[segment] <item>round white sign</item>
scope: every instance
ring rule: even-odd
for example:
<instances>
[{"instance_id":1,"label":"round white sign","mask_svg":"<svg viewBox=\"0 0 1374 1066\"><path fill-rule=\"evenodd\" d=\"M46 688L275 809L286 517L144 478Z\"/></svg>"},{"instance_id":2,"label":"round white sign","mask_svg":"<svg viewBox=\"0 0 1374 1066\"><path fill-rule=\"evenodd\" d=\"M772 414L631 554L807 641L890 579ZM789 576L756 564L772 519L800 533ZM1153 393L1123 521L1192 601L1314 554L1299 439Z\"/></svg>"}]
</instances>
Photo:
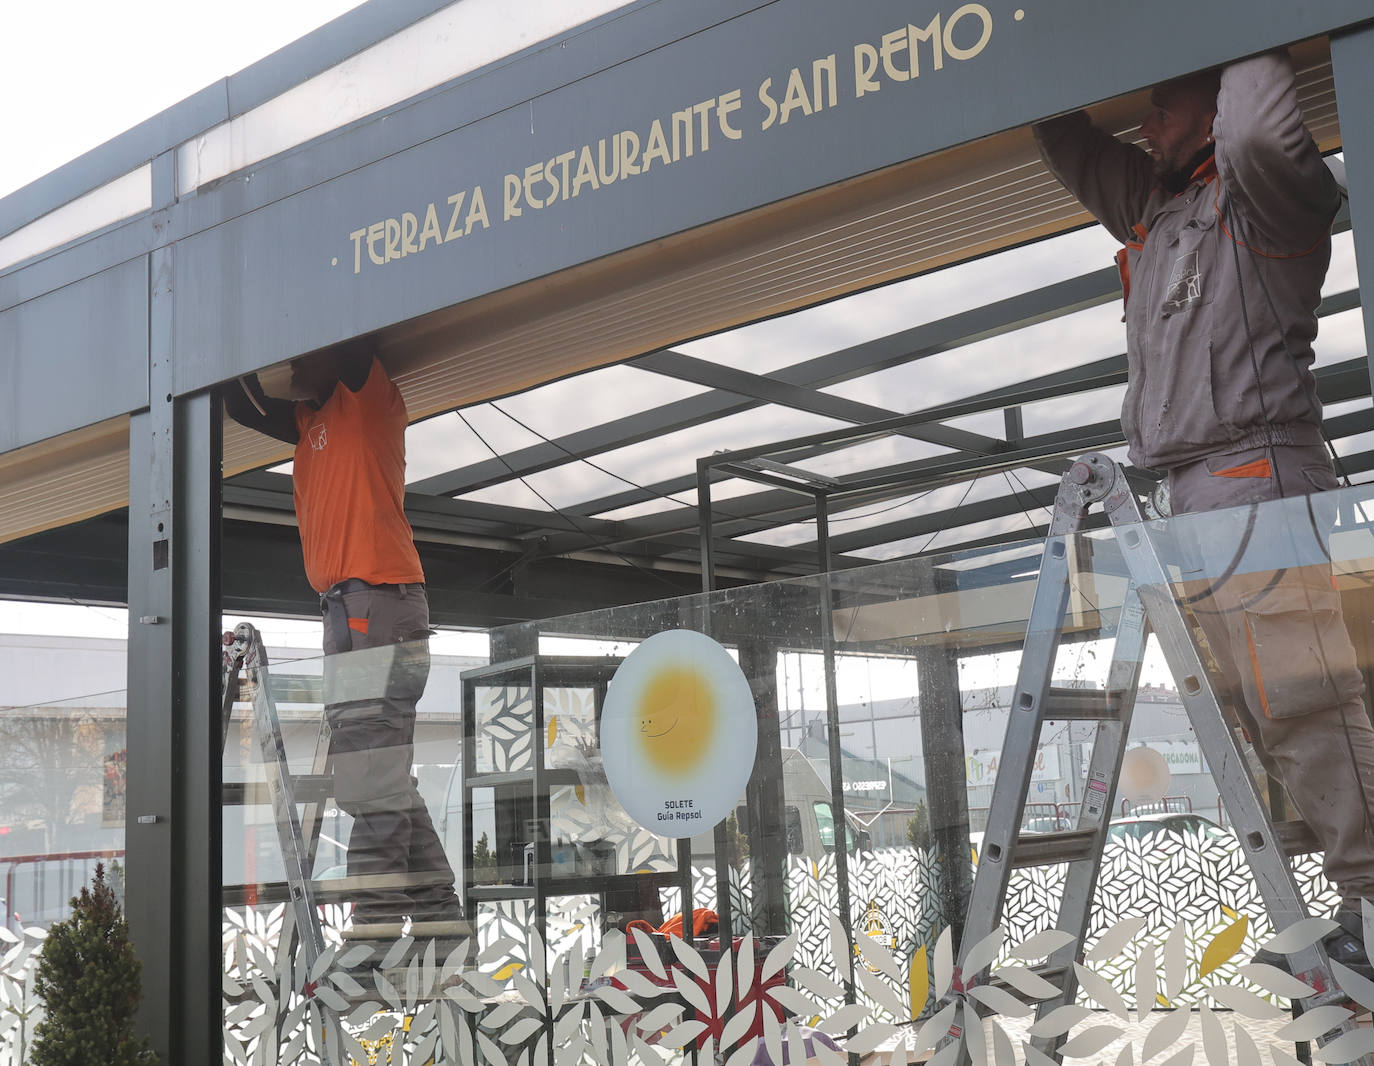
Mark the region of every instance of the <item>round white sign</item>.
<instances>
[{"instance_id":1,"label":"round white sign","mask_svg":"<svg viewBox=\"0 0 1374 1066\"><path fill-rule=\"evenodd\" d=\"M753 768L757 743L757 725L752 694L743 672L720 644L693 630L669 630L653 635L633 650L617 670L609 684L600 725L601 748L607 779L618 801L636 822L657 834L677 838L690 837L708 829L727 816L743 792Z\"/></svg>"}]
</instances>

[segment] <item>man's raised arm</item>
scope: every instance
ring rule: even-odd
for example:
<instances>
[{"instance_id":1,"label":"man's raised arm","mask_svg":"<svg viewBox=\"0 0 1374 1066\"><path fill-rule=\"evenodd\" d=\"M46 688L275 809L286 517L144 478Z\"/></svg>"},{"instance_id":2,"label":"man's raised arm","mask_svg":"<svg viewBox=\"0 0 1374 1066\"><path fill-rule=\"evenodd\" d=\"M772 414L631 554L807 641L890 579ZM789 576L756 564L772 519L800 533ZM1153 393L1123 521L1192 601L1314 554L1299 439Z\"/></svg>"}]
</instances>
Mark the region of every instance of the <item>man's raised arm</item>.
<instances>
[{"instance_id":1,"label":"man's raised arm","mask_svg":"<svg viewBox=\"0 0 1374 1066\"><path fill-rule=\"evenodd\" d=\"M1136 146L1123 143L1094 126L1086 113L1079 111L1038 123L1032 129L1042 157L1055 177L1123 244L1135 239L1132 227L1141 220L1153 183L1153 166L1148 154Z\"/></svg>"},{"instance_id":2,"label":"man's raised arm","mask_svg":"<svg viewBox=\"0 0 1374 1066\"><path fill-rule=\"evenodd\" d=\"M293 402L269 396L262 389L255 374L250 374L225 387L224 394L226 411L237 423L294 446L300 440L296 425Z\"/></svg>"}]
</instances>

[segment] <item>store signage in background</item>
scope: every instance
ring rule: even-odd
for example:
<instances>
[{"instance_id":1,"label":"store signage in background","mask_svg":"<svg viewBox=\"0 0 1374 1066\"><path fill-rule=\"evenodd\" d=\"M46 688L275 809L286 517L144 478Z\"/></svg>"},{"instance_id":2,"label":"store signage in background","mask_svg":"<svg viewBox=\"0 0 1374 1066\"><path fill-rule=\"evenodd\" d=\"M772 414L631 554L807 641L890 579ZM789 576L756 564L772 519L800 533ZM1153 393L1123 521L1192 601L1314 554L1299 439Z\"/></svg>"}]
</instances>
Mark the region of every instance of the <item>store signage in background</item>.
<instances>
[{"instance_id":1,"label":"store signage in background","mask_svg":"<svg viewBox=\"0 0 1374 1066\"><path fill-rule=\"evenodd\" d=\"M860 780L858 781L847 781L843 783L843 791L847 793L870 793L888 790L888 782L884 780Z\"/></svg>"},{"instance_id":2,"label":"store signage in background","mask_svg":"<svg viewBox=\"0 0 1374 1066\"><path fill-rule=\"evenodd\" d=\"M757 743L756 709L748 680L724 647L702 634L688 630L669 630L651 636L629 654L610 680L601 721L601 746L607 782L627 813L640 825L658 835L675 838L691 837L713 827L728 815L743 792L754 766Z\"/></svg>"},{"instance_id":3,"label":"store signage in background","mask_svg":"<svg viewBox=\"0 0 1374 1066\"><path fill-rule=\"evenodd\" d=\"M966 779L968 784L976 787L993 785L1003 754L999 749L972 752L966 756ZM1031 782L1045 782L1057 780L1060 776L1060 753L1058 746L1037 747Z\"/></svg>"},{"instance_id":4,"label":"store signage in background","mask_svg":"<svg viewBox=\"0 0 1374 1066\"><path fill-rule=\"evenodd\" d=\"M1187 774L1199 774L1207 772L1199 746L1195 740L1152 740L1143 742L1145 746L1158 752L1163 756L1172 775Z\"/></svg>"}]
</instances>

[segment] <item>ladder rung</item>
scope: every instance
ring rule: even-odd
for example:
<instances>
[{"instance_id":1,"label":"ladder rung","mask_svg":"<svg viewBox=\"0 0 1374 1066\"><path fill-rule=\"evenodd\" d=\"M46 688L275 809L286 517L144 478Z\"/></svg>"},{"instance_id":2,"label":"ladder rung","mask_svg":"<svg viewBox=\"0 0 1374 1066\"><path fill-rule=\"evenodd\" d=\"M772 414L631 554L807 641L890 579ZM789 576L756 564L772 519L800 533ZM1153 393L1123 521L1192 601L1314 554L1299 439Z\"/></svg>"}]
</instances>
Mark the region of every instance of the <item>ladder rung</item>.
<instances>
[{"instance_id":1,"label":"ladder rung","mask_svg":"<svg viewBox=\"0 0 1374 1066\"><path fill-rule=\"evenodd\" d=\"M1029 967L1034 974L1051 983L1062 988L1062 981L1068 968L1063 965L1053 965L1044 964ZM1012 985L994 973L990 973L987 983L991 986L1013 991L1016 991Z\"/></svg>"},{"instance_id":2,"label":"ladder rung","mask_svg":"<svg viewBox=\"0 0 1374 1066\"><path fill-rule=\"evenodd\" d=\"M225 782L222 786L222 803L226 806L270 805L273 801L268 782L260 781L244 782ZM333 792L333 775L318 775L304 774L291 777L296 803L318 803L329 799Z\"/></svg>"},{"instance_id":3,"label":"ladder rung","mask_svg":"<svg viewBox=\"0 0 1374 1066\"><path fill-rule=\"evenodd\" d=\"M1094 721L1115 720L1120 718L1122 703L1121 694L1100 689L1072 689L1050 688L1047 694L1042 717L1046 720L1089 720Z\"/></svg>"},{"instance_id":4,"label":"ladder rung","mask_svg":"<svg viewBox=\"0 0 1374 1066\"><path fill-rule=\"evenodd\" d=\"M1273 822L1273 828L1284 854L1292 856L1322 851L1322 846L1311 827L1301 820Z\"/></svg>"},{"instance_id":5,"label":"ladder rung","mask_svg":"<svg viewBox=\"0 0 1374 1066\"><path fill-rule=\"evenodd\" d=\"M1013 868L1049 865L1057 863L1083 860L1091 857L1098 830L1090 828L1051 833L1023 834L1018 837L1011 864Z\"/></svg>"}]
</instances>

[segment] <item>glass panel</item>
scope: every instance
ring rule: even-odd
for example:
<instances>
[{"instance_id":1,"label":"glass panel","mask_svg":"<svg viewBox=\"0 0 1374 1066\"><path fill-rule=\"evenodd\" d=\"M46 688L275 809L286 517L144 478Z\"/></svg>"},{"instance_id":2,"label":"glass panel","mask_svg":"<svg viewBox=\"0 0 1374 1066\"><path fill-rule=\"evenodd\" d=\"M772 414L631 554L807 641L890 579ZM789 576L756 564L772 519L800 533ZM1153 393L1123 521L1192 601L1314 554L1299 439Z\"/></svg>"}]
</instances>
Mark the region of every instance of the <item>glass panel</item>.
<instances>
[{"instance_id":1,"label":"glass panel","mask_svg":"<svg viewBox=\"0 0 1374 1066\"><path fill-rule=\"evenodd\" d=\"M361 1063L366 1041L389 1040L423 1062L539 1062L542 1050L599 1064L678 1062L689 1051L755 1056L751 1036L774 1038L802 1015L836 1027L847 1018L877 1047L952 1003L1022 1041L1032 1020L942 983L977 873L1008 867L991 964L1016 998L1020 946L1057 925L1069 875L1065 833L1099 834L1103 853L1085 949L1106 945L1085 965L1125 1003L1135 1002L1140 959L1154 951L1154 995L1201 1027L1200 1007L1235 1001L1243 967L1276 930L1231 821L1252 816L1223 804L1247 766L1278 815L1282 793L1264 777L1265 761L1198 700L1211 690L1265 742L1296 720L1320 771L1287 781L1300 802L1313 781L1338 795L1321 817L1363 825L1350 751L1374 753L1360 676L1370 669L1374 486L1320 496L947 555L508 627L500 643L538 654L465 669L434 662L425 701L448 669L440 704L421 703L417 724L448 777L442 789L420 784L464 909L459 928L435 929L413 912L387 930L360 921L372 885L350 871L360 833L341 812L326 819L313 876L326 955L308 967L293 944L276 828L260 813L250 883L226 909L226 1034L251 1062L259 1039L315 1049L310 1018L343 1025L337 1040ZM272 669L293 768L307 766L325 700L332 715L395 695L397 658L388 661L287 660ZM1359 877L1356 843L1294 858L1296 882L1315 914L1330 914ZM1055 623L1031 612L1038 574L1063 566L1063 640L1040 667L1048 694L1019 672L1028 629L1039 640ZM1108 1017L1091 1008L1072 1033L1107 1024L1140 1048L1154 1019ZM443 876L394 866L384 886L420 896ZM1134 639L1142 598L1165 641ZM1008 862L1017 840L1046 851L1048 863ZM1275 1024L1256 1025L1253 1039L1292 1054ZM244 780L266 780L261 758L232 762ZM394 820L418 808L384 797L373 804ZM1024 802L1008 806L1003 791L1025 776ZM1037 732L1026 707L1052 700ZM1338 697L1344 726L1315 703Z\"/></svg>"},{"instance_id":2,"label":"glass panel","mask_svg":"<svg viewBox=\"0 0 1374 1066\"><path fill-rule=\"evenodd\" d=\"M44 1010L34 976L49 927L72 916L71 899L90 886L98 866L121 904L125 898L125 812L127 751L126 620L123 610L0 601L0 986L0 1062L26 1063Z\"/></svg>"}]
</instances>

